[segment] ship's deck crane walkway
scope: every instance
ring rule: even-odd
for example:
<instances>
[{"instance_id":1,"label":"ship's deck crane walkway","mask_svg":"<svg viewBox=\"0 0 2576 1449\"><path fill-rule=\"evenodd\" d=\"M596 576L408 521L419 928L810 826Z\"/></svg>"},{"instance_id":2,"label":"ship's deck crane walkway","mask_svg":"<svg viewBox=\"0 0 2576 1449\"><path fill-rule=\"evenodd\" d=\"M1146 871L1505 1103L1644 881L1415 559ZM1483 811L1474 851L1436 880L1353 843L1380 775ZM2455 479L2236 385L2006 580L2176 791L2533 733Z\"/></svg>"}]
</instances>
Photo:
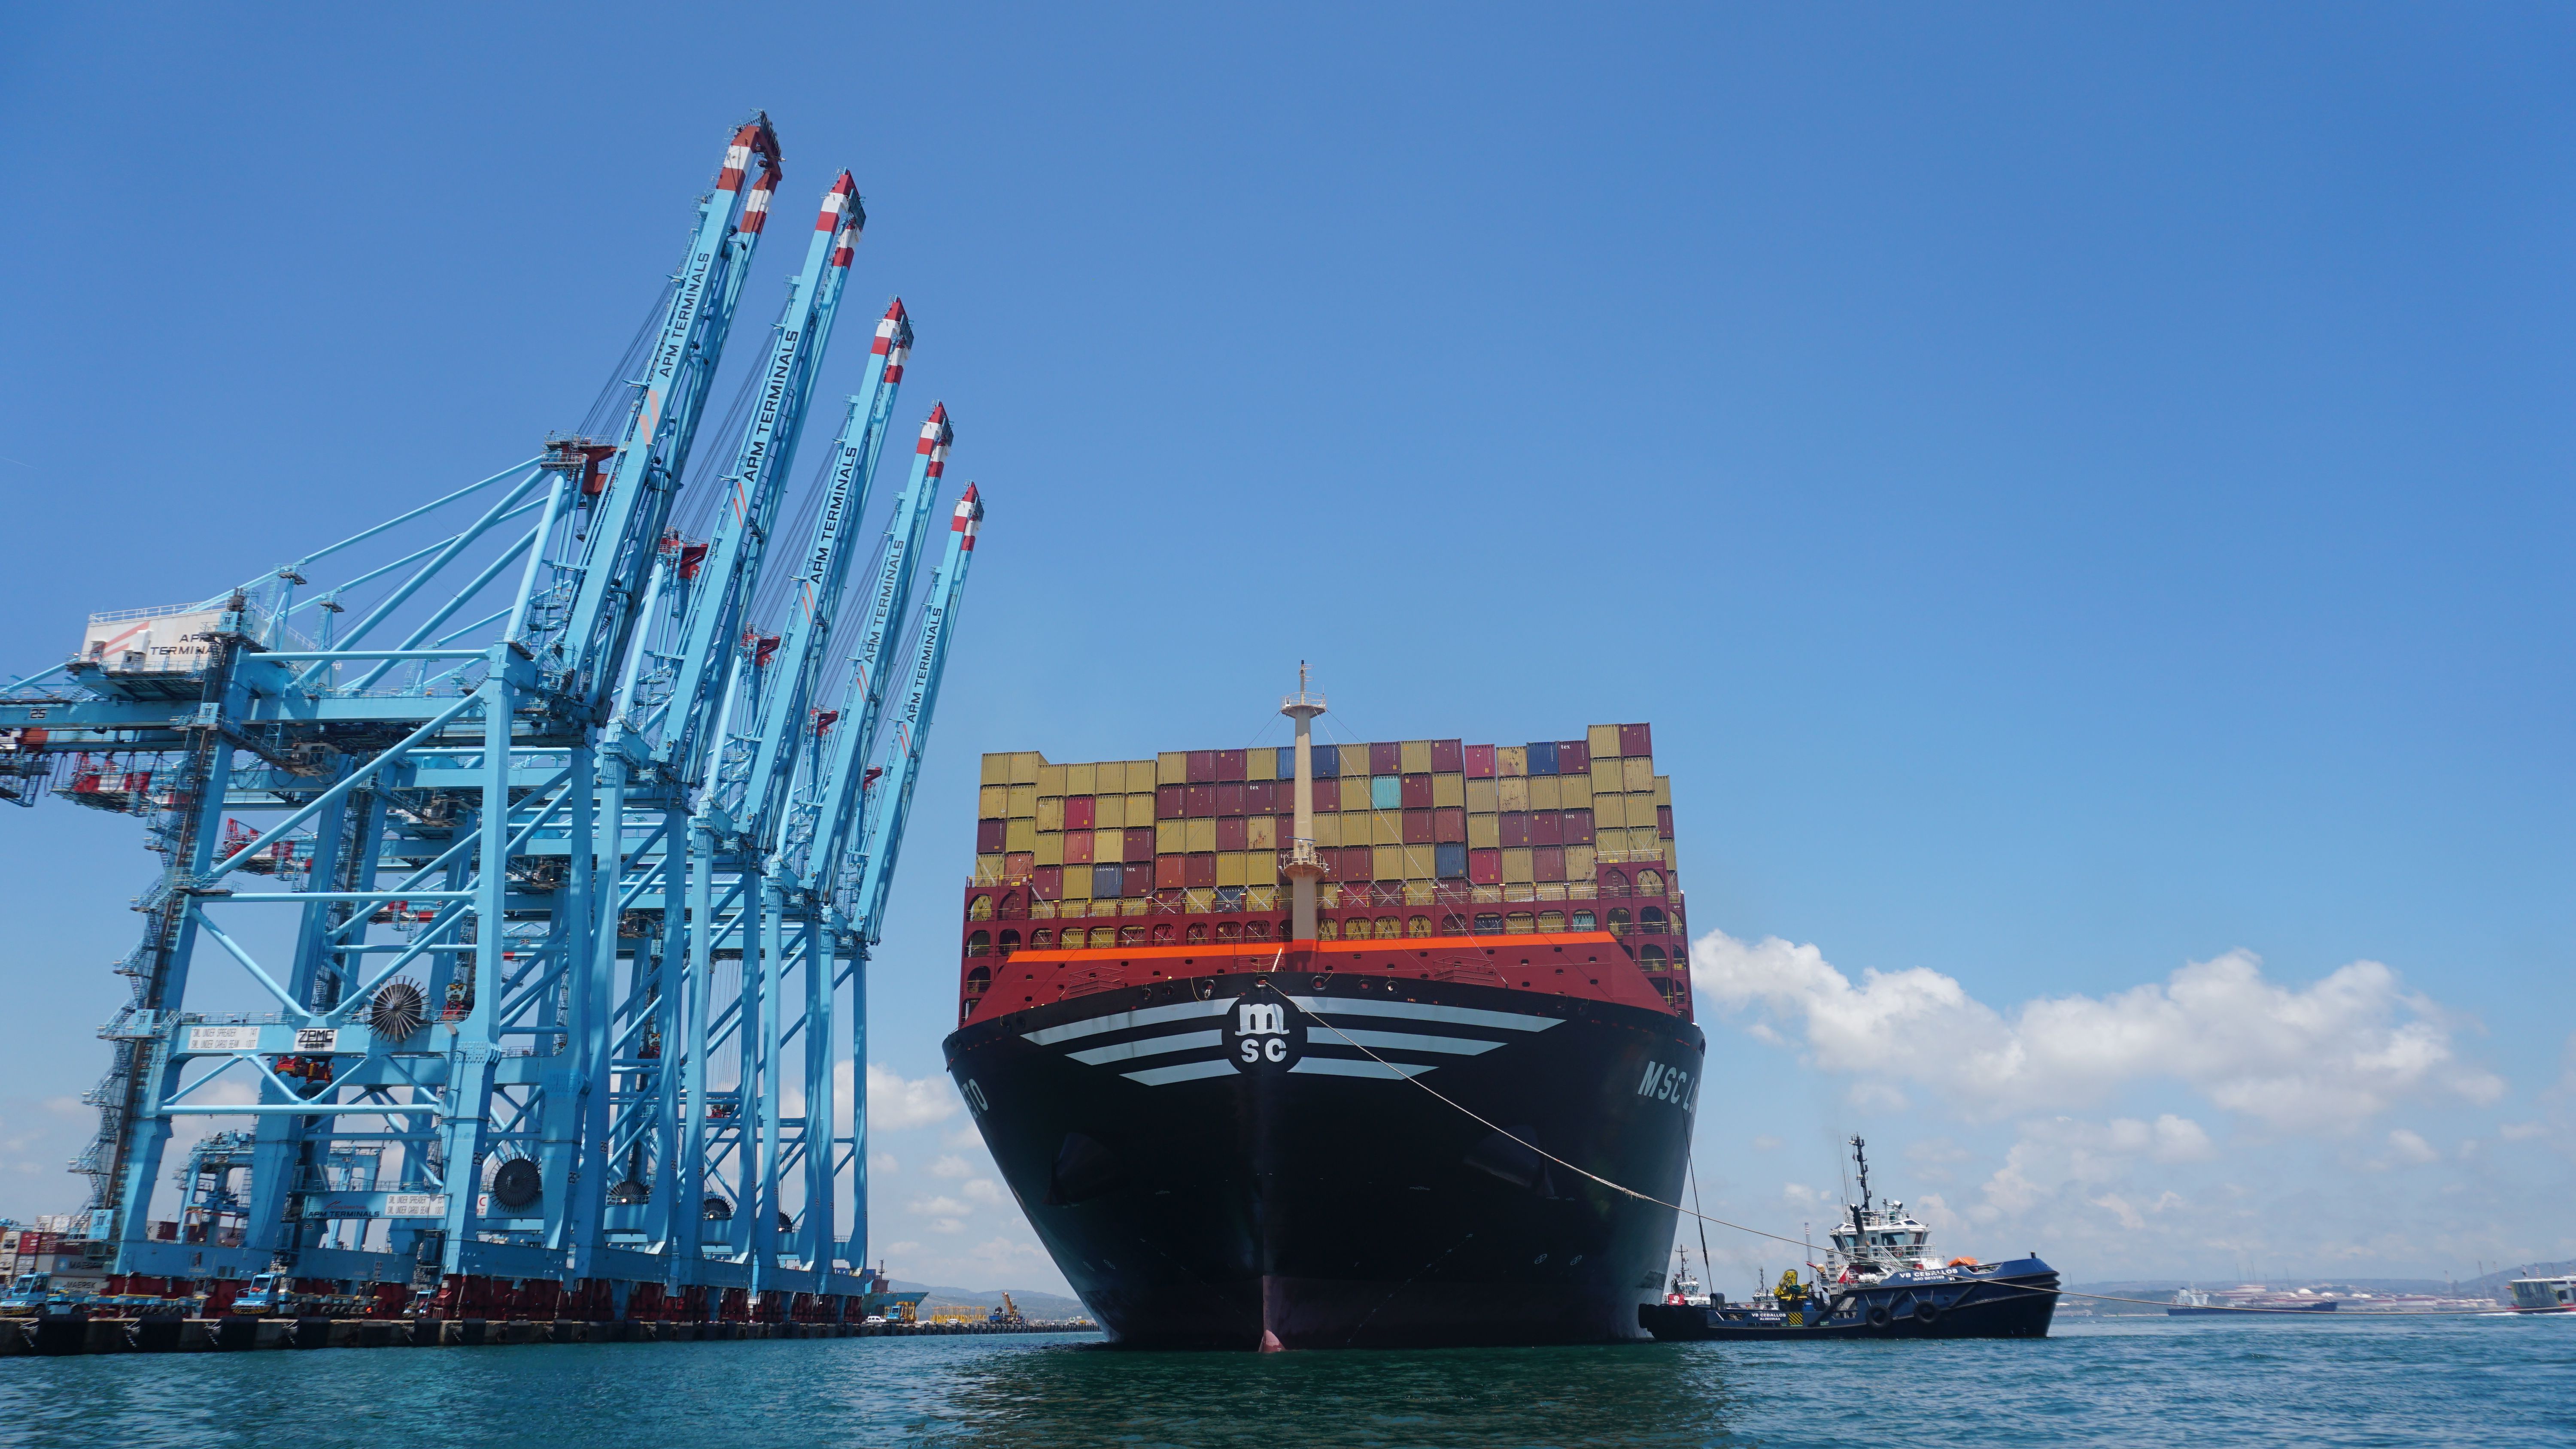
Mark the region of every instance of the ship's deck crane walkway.
<instances>
[{"instance_id":1,"label":"ship's deck crane walkway","mask_svg":"<svg viewBox=\"0 0 2576 1449\"><path fill-rule=\"evenodd\" d=\"M556 436L531 458L190 607L94 616L81 654L0 691L0 797L31 805L44 794L143 816L166 868L143 897L131 1001L103 1031L114 1058L98 1089L89 1233L138 1292L277 1269L305 1281L433 1286L435 1315L855 1319L866 1292L864 967L881 921L983 508L970 485L913 608L954 430L935 407L872 562L855 549L913 333L901 302L889 308L794 537L781 538L787 482L865 218L847 172L827 189L783 309L752 366L747 422L688 488L716 491L708 538L683 537L674 510L782 168L776 134L762 116L735 133L648 336L614 437ZM160 1181L203 1117L234 1124ZM845 581L865 563L869 593L845 620Z\"/></svg>"}]
</instances>

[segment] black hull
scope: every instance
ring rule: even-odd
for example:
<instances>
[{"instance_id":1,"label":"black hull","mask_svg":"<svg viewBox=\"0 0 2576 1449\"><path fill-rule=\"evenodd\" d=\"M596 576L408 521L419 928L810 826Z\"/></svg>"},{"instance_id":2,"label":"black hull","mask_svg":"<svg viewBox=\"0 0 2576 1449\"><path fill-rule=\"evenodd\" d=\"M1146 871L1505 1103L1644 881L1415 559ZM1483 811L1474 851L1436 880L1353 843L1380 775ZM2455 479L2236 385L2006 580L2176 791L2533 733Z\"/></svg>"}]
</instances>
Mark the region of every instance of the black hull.
<instances>
[{"instance_id":1,"label":"black hull","mask_svg":"<svg viewBox=\"0 0 2576 1449\"><path fill-rule=\"evenodd\" d=\"M1770 1340L2044 1338L2048 1334L2057 1300L2058 1276L2035 1259L2000 1265L1991 1275L1876 1287L1845 1293L1807 1322L1791 1326L1781 1313L1733 1305L1719 1308L1655 1303L1639 1308L1639 1322L1659 1340Z\"/></svg>"},{"instance_id":2,"label":"black hull","mask_svg":"<svg viewBox=\"0 0 2576 1449\"><path fill-rule=\"evenodd\" d=\"M1671 1203L1680 1191L1704 1038L1688 1021L1638 1008L1472 984L1250 973L1102 993L975 1024L947 1040L948 1063L1005 1178L1049 1252L1112 1341L1137 1346L1248 1349L1609 1342L1643 1338L1635 1309L1660 1293L1676 1212L1617 1193L1511 1143L1497 1127L1602 1177ZM1279 1009L1277 1022L1241 1014L1245 1004Z\"/></svg>"}]
</instances>

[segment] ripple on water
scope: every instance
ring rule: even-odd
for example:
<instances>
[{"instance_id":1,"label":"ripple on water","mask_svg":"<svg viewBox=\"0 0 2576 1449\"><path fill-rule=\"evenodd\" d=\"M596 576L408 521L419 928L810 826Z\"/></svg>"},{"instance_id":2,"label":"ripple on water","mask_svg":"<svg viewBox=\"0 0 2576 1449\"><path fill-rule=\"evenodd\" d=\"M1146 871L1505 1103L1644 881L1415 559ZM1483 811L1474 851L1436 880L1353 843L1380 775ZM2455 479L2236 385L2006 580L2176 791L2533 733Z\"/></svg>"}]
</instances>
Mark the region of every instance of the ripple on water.
<instances>
[{"instance_id":1,"label":"ripple on water","mask_svg":"<svg viewBox=\"0 0 2576 1449\"><path fill-rule=\"evenodd\" d=\"M1126 1353L1077 1338L991 1337L34 1359L0 1361L0 1445L154 1446L542 1446L546 1449L907 1444L1042 1449L1095 1445L1358 1449L1363 1446L1672 1445L1784 1446L2245 1445L2560 1447L2570 1442L2564 1405L2576 1399L2576 1320L2472 1318L2413 1322L2076 1321L2042 1342L1685 1345L1265 1355Z\"/></svg>"}]
</instances>

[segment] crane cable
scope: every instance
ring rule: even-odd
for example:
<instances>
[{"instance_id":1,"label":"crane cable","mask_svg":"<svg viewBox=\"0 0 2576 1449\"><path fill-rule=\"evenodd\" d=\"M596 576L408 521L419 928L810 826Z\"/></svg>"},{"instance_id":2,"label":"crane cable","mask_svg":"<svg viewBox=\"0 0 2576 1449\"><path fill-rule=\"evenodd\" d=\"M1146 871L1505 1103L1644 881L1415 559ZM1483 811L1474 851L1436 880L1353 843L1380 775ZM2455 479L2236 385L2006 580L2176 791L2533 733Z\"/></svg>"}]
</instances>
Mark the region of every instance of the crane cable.
<instances>
[{"instance_id":1,"label":"crane cable","mask_svg":"<svg viewBox=\"0 0 2576 1449\"><path fill-rule=\"evenodd\" d=\"M1812 1250L1809 1242L1718 1218L1660 1199L1613 1181L1548 1152L1500 1126L1382 1058L1317 1013L1305 1013L1369 1059L1462 1114L1541 1157L1620 1194L1718 1226ZM1993 1284L2008 1291L2170 1308L2170 1302L2016 1284ZM2393 1313L2387 1316L2489 1316L2513 1311L2501 1307L2489 1310L2427 1310ZM2312 1315L2312 1309L2211 1305L2214 1312ZM1259 981L1285 998L1286 993L1265 975Z\"/></svg>"}]
</instances>

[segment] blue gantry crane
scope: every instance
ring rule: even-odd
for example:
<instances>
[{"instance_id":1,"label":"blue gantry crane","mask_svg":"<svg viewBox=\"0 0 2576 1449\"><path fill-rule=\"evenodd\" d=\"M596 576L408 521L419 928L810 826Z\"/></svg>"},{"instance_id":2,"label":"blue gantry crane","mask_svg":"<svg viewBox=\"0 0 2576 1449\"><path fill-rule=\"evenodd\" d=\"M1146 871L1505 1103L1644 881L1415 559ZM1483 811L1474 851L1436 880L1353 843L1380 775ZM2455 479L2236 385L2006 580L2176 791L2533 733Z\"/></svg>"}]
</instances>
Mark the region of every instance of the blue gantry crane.
<instances>
[{"instance_id":1,"label":"blue gantry crane","mask_svg":"<svg viewBox=\"0 0 2576 1449\"><path fill-rule=\"evenodd\" d=\"M611 429L550 437L540 454L194 605L93 616L78 656L0 690L0 800L61 799L142 816L165 868L136 905L146 921L96 1103L88 1235L135 1292L270 1272L324 1294L415 1288L429 1314L768 1319L853 1317L883 1285L865 1270L865 961L876 942L984 504L971 484L954 503L949 544L913 603L954 430L934 406L857 600L845 600L913 331L900 300L887 310L828 457L795 509L788 480L864 218L852 177L833 182L717 465L689 466L781 169L776 133L762 116L736 131L674 275L620 373ZM188 1147L173 1183L159 1181L175 1144Z\"/></svg>"}]
</instances>

